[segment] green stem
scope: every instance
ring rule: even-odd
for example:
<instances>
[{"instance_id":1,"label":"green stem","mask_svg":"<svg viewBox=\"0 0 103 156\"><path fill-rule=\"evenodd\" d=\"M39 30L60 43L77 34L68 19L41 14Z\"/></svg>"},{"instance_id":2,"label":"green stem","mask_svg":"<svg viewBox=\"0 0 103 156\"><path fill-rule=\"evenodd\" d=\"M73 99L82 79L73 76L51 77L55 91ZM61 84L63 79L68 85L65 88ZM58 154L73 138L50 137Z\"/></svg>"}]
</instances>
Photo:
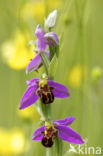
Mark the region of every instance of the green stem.
<instances>
[{"instance_id":1,"label":"green stem","mask_svg":"<svg viewBox=\"0 0 103 156\"><path fill-rule=\"evenodd\" d=\"M48 70L50 62L48 58L45 54L46 53L41 52L40 54L42 58L43 63L45 68L46 73L48 76ZM42 109L46 117L50 118L51 110L51 105L50 104L46 105L44 104L40 104L42 105Z\"/></svg>"},{"instance_id":2,"label":"green stem","mask_svg":"<svg viewBox=\"0 0 103 156\"><path fill-rule=\"evenodd\" d=\"M53 156L52 150L53 152L52 148L47 148L46 151L46 156Z\"/></svg>"},{"instance_id":3,"label":"green stem","mask_svg":"<svg viewBox=\"0 0 103 156\"><path fill-rule=\"evenodd\" d=\"M43 102L40 102L42 111L43 112L43 116L48 119L50 119L51 113L51 104L46 104L48 105L41 103Z\"/></svg>"},{"instance_id":4,"label":"green stem","mask_svg":"<svg viewBox=\"0 0 103 156\"><path fill-rule=\"evenodd\" d=\"M56 47L49 47L50 53L50 61L48 58L45 54L44 52L40 52L40 57L41 55L42 60L45 70L46 73L48 77L51 77L51 74L49 74L49 70L50 62L52 59L56 51L57 57L58 55L59 47L54 48ZM50 120L51 116L51 104L46 105L40 102L41 109L43 113L43 114L47 120L49 118ZM57 156L62 156L62 145L61 140L57 138L56 145ZM53 147L51 148L47 148L46 151L46 156L52 156L53 154ZM51 30L52 29L49 29L49 33ZM45 1L47 5L47 1L45 0Z\"/></svg>"},{"instance_id":5,"label":"green stem","mask_svg":"<svg viewBox=\"0 0 103 156\"><path fill-rule=\"evenodd\" d=\"M50 119L51 113L51 104L46 105L40 102L41 107L44 117L48 119L49 117ZM40 55L42 58L43 64L45 68L46 73L48 76L48 70L50 62L46 55L44 54L46 53L41 52ZM52 156L52 148L47 148L46 151L46 156Z\"/></svg>"},{"instance_id":6,"label":"green stem","mask_svg":"<svg viewBox=\"0 0 103 156\"><path fill-rule=\"evenodd\" d=\"M62 156L62 140L59 138L58 137L55 141L55 145L56 151L56 153L57 151L56 156Z\"/></svg>"},{"instance_id":7,"label":"green stem","mask_svg":"<svg viewBox=\"0 0 103 156\"><path fill-rule=\"evenodd\" d=\"M42 107L42 105L40 101L38 106L36 103L34 106L40 115L41 117L45 117Z\"/></svg>"},{"instance_id":8,"label":"green stem","mask_svg":"<svg viewBox=\"0 0 103 156\"><path fill-rule=\"evenodd\" d=\"M50 104L46 105L41 103L41 105L42 111L45 116L45 117L50 118L51 114L51 105ZM48 58L43 51L42 53L41 51L40 55L42 58L43 64L45 68L46 73L48 76L48 71L50 62Z\"/></svg>"}]
</instances>

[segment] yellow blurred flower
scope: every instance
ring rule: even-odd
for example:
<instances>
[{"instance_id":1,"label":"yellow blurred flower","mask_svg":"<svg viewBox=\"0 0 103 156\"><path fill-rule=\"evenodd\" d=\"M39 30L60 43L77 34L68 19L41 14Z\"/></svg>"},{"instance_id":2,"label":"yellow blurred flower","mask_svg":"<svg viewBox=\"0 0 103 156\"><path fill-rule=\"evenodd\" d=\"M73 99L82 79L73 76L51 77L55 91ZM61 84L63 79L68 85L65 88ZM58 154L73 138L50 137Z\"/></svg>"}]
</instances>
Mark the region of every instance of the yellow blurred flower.
<instances>
[{"instance_id":1,"label":"yellow blurred flower","mask_svg":"<svg viewBox=\"0 0 103 156\"><path fill-rule=\"evenodd\" d=\"M2 56L4 60L8 65L10 67L17 70L23 69L27 66L30 61L30 59L32 59L35 55L33 51L33 47L32 46L28 46L28 44L30 40L30 37L29 39L28 34L24 34L17 30L16 32L13 40L4 42L2 46Z\"/></svg>"},{"instance_id":2,"label":"yellow blurred flower","mask_svg":"<svg viewBox=\"0 0 103 156\"><path fill-rule=\"evenodd\" d=\"M91 77L94 82L98 82L99 79L100 81L101 76L102 78L103 73L102 69L98 66L96 67L94 67L91 72Z\"/></svg>"},{"instance_id":3,"label":"yellow blurred flower","mask_svg":"<svg viewBox=\"0 0 103 156\"><path fill-rule=\"evenodd\" d=\"M43 0L39 0L35 2L30 2L25 4L24 7L21 12L21 16L24 18L29 18L33 17L39 22L43 22L44 18L46 15L47 9L49 12L53 10L61 7L61 1L59 0L46 0L48 1Z\"/></svg>"},{"instance_id":4,"label":"yellow blurred flower","mask_svg":"<svg viewBox=\"0 0 103 156\"><path fill-rule=\"evenodd\" d=\"M82 82L82 78L85 79L86 79L87 75L87 68L85 66L83 67L80 65L75 65L71 70L69 74L68 81L71 87L75 88L80 87L80 86Z\"/></svg>"},{"instance_id":5,"label":"yellow blurred flower","mask_svg":"<svg viewBox=\"0 0 103 156\"><path fill-rule=\"evenodd\" d=\"M49 6L51 10L56 9L62 7L62 1L60 0L48 0L48 6Z\"/></svg>"},{"instance_id":6,"label":"yellow blurred flower","mask_svg":"<svg viewBox=\"0 0 103 156\"><path fill-rule=\"evenodd\" d=\"M0 129L0 155L7 155L11 154L10 141L10 137L6 130L4 129Z\"/></svg>"},{"instance_id":7,"label":"yellow blurred flower","mask_svg":"<svg viewBox=\"0 0 103 156\"><path fill-rule=\"evenodd\" d=\"M23 152L25 147L26 142L23 132L19 130L13 130L11 133L10 145L12 150L12 153L19 154Z\"/></svg>"},{"instance_id":8,"label":"yellow blurred flower","mask_svg":"<svg viewBox=\"0 0 103 156\"><path fill-rule=\"evenodd\" d=\"M18 112L17 112L20 117L22 118L26 121L38 121L40 119L40 115L39 114L35 108L36 107L31 106L30 107L26 107L28 108L22 110L18 110Z\"/></svg>"},{"instance_id":9,"label":"yellow blurred flower","mask_svg":"<svg viewBox=\"0 0 103 156\"><path fill-rule=\"evenodd\" d=\"M24 19L24 17L29 18L33 17L37 19L36 20L40 21L38 22L43 22L45 14L45 3L43 2L38 2L32 3L34 2L30 3L26 3L23 9L21 14L23 17Z\"/></svg>"},{"instance_id":10,"label":"yellow blurred flower","mask_svg":"<svg viewBox=\"0 0 103 156\"><path fill-rule=\"evenodd\" d=\"M16 128L17 129L7 130L3 128L0 128L0 155L7 156L17 154L22 154L20 153L25 152L25 147L27 146L27 142L24 136L24 134L21 130Z\"/></svg>"}]
</instances>

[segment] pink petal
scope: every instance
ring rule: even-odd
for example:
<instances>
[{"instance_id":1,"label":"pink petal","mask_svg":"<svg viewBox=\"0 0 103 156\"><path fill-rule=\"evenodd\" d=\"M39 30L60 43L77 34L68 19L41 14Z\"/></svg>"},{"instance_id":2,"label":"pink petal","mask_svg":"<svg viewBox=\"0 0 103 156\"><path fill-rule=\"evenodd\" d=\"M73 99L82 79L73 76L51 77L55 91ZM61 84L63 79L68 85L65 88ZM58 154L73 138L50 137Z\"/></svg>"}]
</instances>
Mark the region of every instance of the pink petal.
<instances>
[{"instance_id":1,"label":"pink petal","mask_svg":"<svg viewBox=\"0 0 103 156\"><path fill-rule=\"evenodd\" d=\"M34 133L32 137L32 140L35 141L41 141L44 136L44 135L45 134L41 133L45 131L45 126L41 126L43 127L38 128Z\"/></svg>"},{"instance_id":2,"label":"pink petal","mask_svg":"<svg viewBox=\"0 0 103 156\"><path fill-rule=\"evenodd\" d=\"M75 144L84 144L84 142L81 136L76 132L69 127L62 125L57 125L56 128L57 129L59 130L59 136L62 140Z\"/></svg>"},{"instance_id":3,"label":"pink petal","mask_svg":"<svg viewBox=\"0 0 103 156\"><path fill-rule=\"evenodd\" d=\"M39 97L38 96L36 93L37 85L33 85L35 86L30 86L26 91L24 94L20 103L20 105L19 109L23 109L31 105L37 101Z\"/></svg>"}]
</instances>

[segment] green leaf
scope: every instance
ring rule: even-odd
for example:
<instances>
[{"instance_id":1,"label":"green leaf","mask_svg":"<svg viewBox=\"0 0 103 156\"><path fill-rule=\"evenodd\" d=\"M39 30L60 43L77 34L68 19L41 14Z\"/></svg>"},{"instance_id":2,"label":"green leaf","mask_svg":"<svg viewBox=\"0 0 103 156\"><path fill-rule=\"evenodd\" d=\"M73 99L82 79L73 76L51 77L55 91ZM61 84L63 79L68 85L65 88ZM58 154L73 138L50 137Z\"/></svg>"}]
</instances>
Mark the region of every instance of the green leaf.
<instances>
[{"instance_id":1,"label":"green leaf","mask_svg":"<svg viewBox=\"0 0 103 156\"><path fill-rule=\"evenodd\" d=\"M48 70L50 62L48 58L43 51L42 53L41 51L40 55L42 58L43 63L45 68L45 70L48 76Z\"/></svg>"},{"instance_id":2,"label":"green leaf","mask_svg":"<svg viewBox=\"0 0 103 156\"><path fill-rule=\"evenodd\" d=\"M64 44L63 39L63 32L59 37L59 45L58 45L55 47L49 46L50 54L50 59L51 61L53 57L56 53L57 59L59 56L59 54L61 50L62 49Z\"/></svg>"},{"instance_id":3,"label":"green leaf","mask_svg":"<svg viewBox=\"0 0 103 156\"><path fill-rule=\"evenodd\" d=\"M59 55L59 45L58 45L55 47L49 46L50 54L50 59L51 61L53 57L56 53L57 58Z\"/></svg>"},{"instance_id":4,"label":"green leaf","mask_svg":"<svg viewBox=\"0 0 103 156\"><path fill-rule=\"evenodd\" d=\"M57 58L59 57L59 47L60 49L59 45L55 47L55 50Z\"/></svg>"},{"instance_id":5,"label":"green leaf","mask_svg":"<svg viewBox=\"0 0 103 156\"><path fill-rule=\"evenodd\" d=\"M58 62L56 54L55 54L51 61L49 65L48 74L50 79L53 79L56 72L56 67L57 69Z\"/></svg>"}]
</instances>

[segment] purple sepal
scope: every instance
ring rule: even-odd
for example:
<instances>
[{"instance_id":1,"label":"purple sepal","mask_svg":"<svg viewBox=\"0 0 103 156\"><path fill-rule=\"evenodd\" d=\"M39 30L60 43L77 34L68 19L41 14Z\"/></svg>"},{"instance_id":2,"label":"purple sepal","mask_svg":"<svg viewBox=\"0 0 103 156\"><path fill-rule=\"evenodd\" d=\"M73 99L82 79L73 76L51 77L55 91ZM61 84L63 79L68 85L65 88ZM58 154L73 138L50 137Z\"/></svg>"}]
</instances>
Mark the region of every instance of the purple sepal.
<instances>
[{"instance_id":1,"label":"purple sepal","mask_svg":"<svg viewBox=\"0 0 103 156\"><path fill-rule=\"evenodd\" d=\"M32 59L30 63L28 65L26 69L26 74L27 74L33 71L38 69L42 64L42 60L40 54L39 53L33 58L35 59ZM43 52L46 54L48 58L50 57L50 53L47 51Z\"/></svg>"},{"instance_id":2,"label":"purple sepal","mask_svg":"<svg viewBox=\"0 0 103 156\"><path fill-rule=\"evenodd\" d=\"M75 117L68 117L63 120L56 120L55 119L54 124L66 125L65 126L72 124L72 123L75 119Z\"/></svg>"},{"instance_id":3,"label":"purple sepal","mask_svg":"<svg viewBox=\"0 0 103 156\"><path fill-rule=\"evenodd\" d=\"M41 27L39 24L36 29L35 34L38 40L37 41L37 47L38 51L45 51L47 47L47 45L44 39L44 36L45 32Z\"/></svg>"},{"instance_id":4,"label":"purple sepal","mask_svg":"<svg viewBox=\"0 0 103 156\"><path fill-rule=\"evenodd\" d=\"M69 91L64 85L58 83L51 80L48 80L48 84L49 86L54 88L53 93L55 97L60 98L66 98L70 96Z\"/></svg>"},{"instance_id":5,"label":"purple sepal","mask_svg":"<svg viewBox=\"0 0 103 156\"><path fill-rule=\"evenodd\" d=\"M28 87L28 88L24 94L25 95L21 98L23 99L21 100L19 109L23 109L31 105L37 101L39 97L38 96L36 93L37 85L35 85Z\"/></svg>"},{"instance_id":6,"label":"purple sepal","mask_svg":"<svg viewBox=\"0 0 103 156\"><path fill-rule=\"evenodd\" d=\"M36 84L38 83L35 83L40 81L40 78L33 78L32 80L28 81L26 81L27 85L31 86L32 85Z\"/></svg>"},{"instance_id":7,"label":"purple sepal","mask_svg":"<svg viewBox=\"0 0 103 156\"><path fill-rule=\"evenodd\" d=\"M76 132L69 127L62 125L58 125L57 124L56 129L58 129L59 133L59 137L63 140L74 144L84 144L84 141L83 141L81 136Z\"/></svg>"},{"instance_id":8,"label":"purple sepal","mask_svg":"<svg viewBox=\"0 0 103 156\"><path fill-rule=\"evenodd\" d=\"M35 141L41 141L44 136L43 132L44 132L46 127L45 126L41 126L43 127L38 128L34 133L32 137L32 140Z\"/></svg>"},{"instance_id":9,"label":"purple sepal","mask_svg":"<svg viewBox=\"0 0 103 156\"><path fill-rule=\"evenodd\" d=\"M26 69L26 74L30 73L31 72L38 69L42 63L42 60L40 54L39 56L39 52L34 58L35 59L32 59L30 63L28 65Z\"/></svg>"}]
</instances>

